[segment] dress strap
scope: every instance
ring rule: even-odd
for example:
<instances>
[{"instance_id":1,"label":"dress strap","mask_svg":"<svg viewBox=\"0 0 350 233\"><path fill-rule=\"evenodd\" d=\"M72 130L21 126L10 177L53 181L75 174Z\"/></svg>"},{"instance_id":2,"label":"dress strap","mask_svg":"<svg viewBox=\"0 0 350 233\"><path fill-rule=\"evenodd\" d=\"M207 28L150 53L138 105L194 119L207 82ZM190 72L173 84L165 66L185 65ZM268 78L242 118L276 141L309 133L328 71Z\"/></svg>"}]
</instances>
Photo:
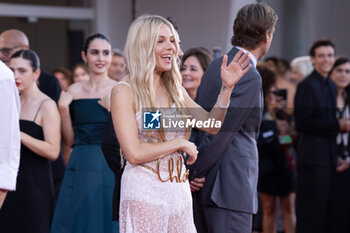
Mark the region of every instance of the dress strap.
<instances>
[{"instance_id":1,"label":"dress strap","mask_svg":"<svg viewBox=\"0 0 350 233\"><path fill-rule=\"evenodd\" d=\"M49 100L49 98L44 99L42 102L41 102L39 107L35 115L33 122L35 122L37 116L44 102L47 102L45 101Z\"/></svg>"},{"instance_id":2,"label":"dress strap","mask_svg":"<svg viewBox=\"0 0 350 233\"><path fill-rule=\"evenodd\" d=\"M119 83L118 81L116 85L120 84L124 84L130 87L132 86L128 83L123 81L119 81Z\"/></svg>"}]
</instances>

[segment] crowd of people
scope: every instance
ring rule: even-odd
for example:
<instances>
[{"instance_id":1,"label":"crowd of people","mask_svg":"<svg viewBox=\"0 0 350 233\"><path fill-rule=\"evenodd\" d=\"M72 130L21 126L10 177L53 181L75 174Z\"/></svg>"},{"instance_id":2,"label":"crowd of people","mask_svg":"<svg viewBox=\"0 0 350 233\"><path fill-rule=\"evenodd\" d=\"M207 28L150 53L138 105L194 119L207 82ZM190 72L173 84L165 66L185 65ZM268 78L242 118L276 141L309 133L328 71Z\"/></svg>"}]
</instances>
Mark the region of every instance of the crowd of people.
<instances>
[{"instance_id":1,"label":"crowd of people","mask_svg":"<svg viewBox=\"0 0 350 233\"><path fill-rule=\"evenodd\" d=\"M349 142L350 122L350 59L336 56L335 45L328 39L317 40L311 46L308 56L297 57L290 62L282 58L274 57L264 58L270 47L278 17L274 10L265 3L254 3L245 6L239 10L233 25L232 49L218 59L206 48L196 47L183 52L180 47L177 24L158 15L142 15L131 24L123 51L113 49L107 35L95 33L86 38L81 54L83 62L71 68L60 67L49 73L40 69L40 58L29 46L29 41L24 32L16 29L4 30L0 35L0 101L3 112L0 121L0 231L6 233L166 232L223 232L246 233L256 232L275 233L281 230L287 233L350 233L350 146ZM166 109L178 116L186 115L197 121L218 120L222 124L208 127L199 124L193 129L177 125L171 130L147 129L145 122L146 117L144 108L152 109L152 122L158 118L159 110Z\"/></svg>"}]
</instances>

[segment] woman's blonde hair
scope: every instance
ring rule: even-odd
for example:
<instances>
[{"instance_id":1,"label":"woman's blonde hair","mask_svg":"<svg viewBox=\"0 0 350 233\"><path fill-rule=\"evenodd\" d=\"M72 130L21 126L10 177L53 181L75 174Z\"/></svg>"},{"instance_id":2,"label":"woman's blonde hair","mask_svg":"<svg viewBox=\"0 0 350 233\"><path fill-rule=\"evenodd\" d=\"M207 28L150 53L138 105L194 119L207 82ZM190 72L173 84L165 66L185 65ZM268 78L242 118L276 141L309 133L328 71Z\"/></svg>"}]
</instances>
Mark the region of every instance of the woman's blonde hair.
<instances>
[{"instance_id":1,"label":"woman's blonde hair","mask_svg":"<svg viewBox=\"0 0 350 233\"><path fill-rule=\"evenodd\" d=\"M172 66L171 70L162 73L160 80L165 87L170 101L176 104L180 114L186 114L184 107L184 95L182 87L182 79L177 62L176 63L179 49L179 40L178 35L170 22L161 16L155 15L142 15L133 22L129 29L124 50L124 57L127 69L126 72L127 80L133 89L137 111L141 111L144 108L150 108L155 109L157 108L154 84L154 74L156 67L155 47L158 41L159 31L162 25L168 26L174 36L175 52L172 56ZM159 131L158 135L161 142L166 140L164 131ZM187 137L189 136L190 128L187 132Z\"/></svg>"}]
</instances>

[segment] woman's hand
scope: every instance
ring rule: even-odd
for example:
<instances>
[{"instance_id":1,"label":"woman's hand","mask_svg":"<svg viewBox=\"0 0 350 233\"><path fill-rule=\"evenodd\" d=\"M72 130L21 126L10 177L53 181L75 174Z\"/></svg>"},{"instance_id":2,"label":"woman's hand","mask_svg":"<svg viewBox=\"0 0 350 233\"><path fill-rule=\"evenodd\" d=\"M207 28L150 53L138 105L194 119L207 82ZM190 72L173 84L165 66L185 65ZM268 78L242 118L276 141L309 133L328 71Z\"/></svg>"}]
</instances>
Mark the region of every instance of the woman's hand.
<instances>
[{"instance_id":1,"label":"woman's hand","mask_svg":"<svg viewBox=\"0 0 350 233\"><path fill-rule=\"evenodd\" d=\"M60 95L60 97L58 101L59 110L60 109L67 109L71 102L72 102L73 98L73 96L69 93L65 91L62 91Z\"/></svg>"},{"instance_id":2,"label":"woman's hand","mask_svg":"<svg viewBox=\"0 0 350 233\"><path fill-rule=\"evenodd\" d=\"M187 156L188 154L188 158L186 162L187 165L191 165L192 164L196 161L198 152L197 148L195 144L189 141L185 140L183 140L183 147L182 145L181 149Z\"/></svg>"},{"instance_id":3,"label":"woman's hand","mask_svg":"<svg viewBox=\"0 0 350 233\"><path fill-rule=\"evenodd\" d=\"M110 98L111 100L110 95L109 93L108 95L106 95L99 100L98 103L109 112L110 112L110 105L111 107Z\"/></svg>"},{"instance_id":4,"label":"woman's hand","mask_svg":"<svg viewBox=\"0 0 350 233\"><path fill-rule=\"evenodd\" d=\"M233 59L228 66L227 63L228 58L226 54L224 55L222 64L221 69L221 71L222 85L230 89L232 89L234 86L251 67L251 64L248 65L250 58L247 53L242 56L241 56L243 51L241 50L240 50Z\"/></svg>"}]
</instances>

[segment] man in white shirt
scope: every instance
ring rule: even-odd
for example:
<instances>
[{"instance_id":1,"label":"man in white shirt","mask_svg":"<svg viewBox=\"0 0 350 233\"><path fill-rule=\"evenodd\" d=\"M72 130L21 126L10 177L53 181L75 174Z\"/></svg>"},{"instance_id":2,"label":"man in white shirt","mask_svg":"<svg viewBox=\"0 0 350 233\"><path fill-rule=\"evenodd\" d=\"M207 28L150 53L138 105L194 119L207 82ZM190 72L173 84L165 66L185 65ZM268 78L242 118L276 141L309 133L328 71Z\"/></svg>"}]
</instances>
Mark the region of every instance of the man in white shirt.
<instances>
[{"instance_id":1,"label":"man in white shirt","mask_svg":"<svg viewBox=\"0 0 350 233\"><path fill-rule=\"evenodd\" d=\"M13 74L9 68L4 63L0 61L0 106L1 110L0 117L0 209L4 201L8 191L14 191L16 187L16 181L20 157L20 133L19 124L20 104L18 91L15 82Z\"/></svg>"}]
</instances>

